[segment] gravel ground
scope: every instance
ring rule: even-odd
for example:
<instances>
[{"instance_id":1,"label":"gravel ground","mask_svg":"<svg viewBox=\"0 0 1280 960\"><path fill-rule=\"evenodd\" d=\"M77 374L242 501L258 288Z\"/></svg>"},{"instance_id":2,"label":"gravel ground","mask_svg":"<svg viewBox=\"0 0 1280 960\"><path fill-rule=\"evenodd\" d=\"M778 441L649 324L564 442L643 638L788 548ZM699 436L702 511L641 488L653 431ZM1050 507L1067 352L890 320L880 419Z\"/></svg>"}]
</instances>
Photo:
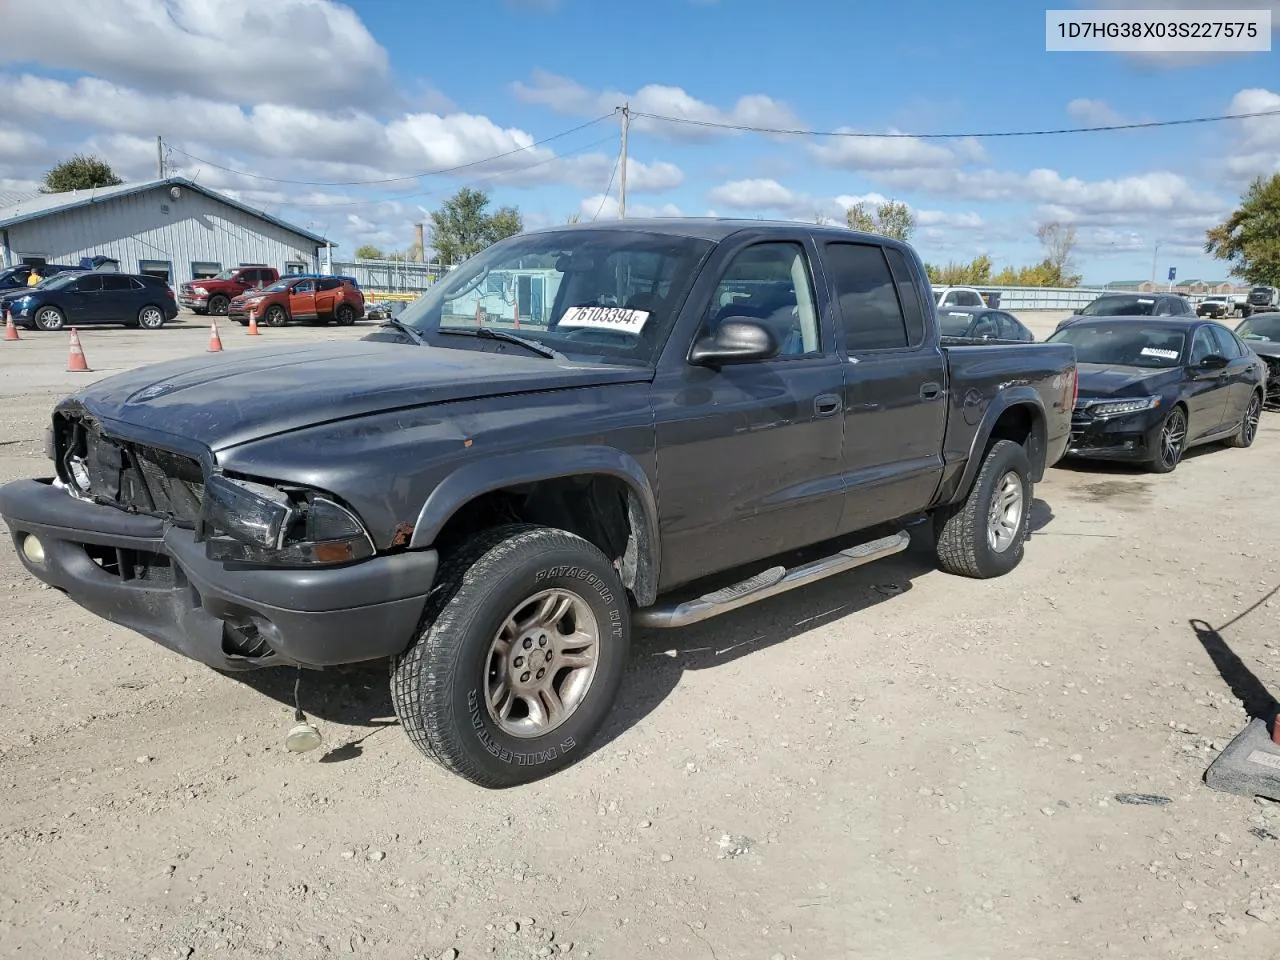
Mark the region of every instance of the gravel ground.
<instances>
[{"instance_id":1,"label":"gravel ground","mask_svg":"<svg viewBox=\"0 0 1280 960\"><path fill-rule=\"evenodd\" d=\"M1278 512L1270 508L1280 467L1280 421L1265 419L1253 449L1205 448L1165 478L1116 467L1057 467L1040 486L1025 563L1008 578L978 583L936 572L926 547L679 632L638 632L621 701L593 752L564 774L523 789L486 793L429 765L395 728L384 670L347 670L305 682L304 705L326 736L323 748L298 757L284 751L292 676L279 672L226 678L91 616L25 575L8 545L0 545L0 949L4 957L477 957L936 958L1194 957L1275 958L1280 937L1280 805L1213 793L1199 782L1206 766L1247 720L1236 694L1249 680L1280 691ZM24 332L22 343L0 343L0 480L44 473L39 434L54 398L86 380L136 363L204 350L207 326L189 322L158 333L97 329L82 335L92 374L65 374L66 338ZM222 336L228 350L363 331L272 330L252 341L235 325ZM1120 792L1164 795L1162 807L1118 804Z\"/></svg>"}]
</instances>

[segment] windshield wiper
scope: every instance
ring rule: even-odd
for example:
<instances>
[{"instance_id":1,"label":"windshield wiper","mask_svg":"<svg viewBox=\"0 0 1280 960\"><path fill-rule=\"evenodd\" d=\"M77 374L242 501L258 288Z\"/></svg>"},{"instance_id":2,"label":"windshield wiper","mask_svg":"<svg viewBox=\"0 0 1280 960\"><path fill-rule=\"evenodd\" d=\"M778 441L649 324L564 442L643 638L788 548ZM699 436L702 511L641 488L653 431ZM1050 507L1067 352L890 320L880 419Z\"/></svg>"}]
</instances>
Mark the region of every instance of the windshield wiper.
<instances>
[{"instance_id":1,"label":"windshield wiper","mask_svg":"<svg viewBox=\"0 0 1280 960\"><path fill-rule=\"evenodd\" d=\"M392 317L383 322L380 326L394 328L404 333L418 345L425 346L429 345L420 332L411 326L400 321L396 318Z\"/></svg>"},{"instance_id":2,"label":"windshield wiper","mask_svg":"<svg viewBox=\"0 0 1280 960\"><path fill-rule=\"evenodd\" d=\"M438 332L442 334L468 336L502 341L517 344L550 359L563 360L569 360L565 355L536 341L503 330L485 327L474 329L439 329Z\"/></svg>"}]
</instances>

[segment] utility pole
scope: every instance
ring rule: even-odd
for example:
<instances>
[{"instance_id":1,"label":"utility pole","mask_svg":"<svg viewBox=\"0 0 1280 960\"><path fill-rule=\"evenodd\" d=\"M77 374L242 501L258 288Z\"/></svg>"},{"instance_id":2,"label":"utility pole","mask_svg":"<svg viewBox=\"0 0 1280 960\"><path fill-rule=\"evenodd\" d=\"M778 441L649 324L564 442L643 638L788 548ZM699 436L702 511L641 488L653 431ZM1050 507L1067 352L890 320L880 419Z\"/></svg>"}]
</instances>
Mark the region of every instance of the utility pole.
<instances>
[{"instance_id":1,"label":"utility pole","mask_svg":"<svg viewBox=\"0 0 1280 960\"><path fill-rule=\"evenodd\" d=\"M162 137L163 136L157 135L156 140L158 172L158 178L162 180L165 179L165 168Z\"/></svg>"},{"instance_id":2,"label":"utility pole","mask_svg":"<svg viewBox=\"0 0 1280 960\"><path fill-rule=\"evenodd\" d=\"M1153 287L1157 280L1157 273L1158 251L1161 243L1157 241L1154 246L1153 259L1153 263L1151 279Z\"/></svg>"},{"instance_id":3,"label":"utility pole","mask_svg":"<svg viewBox=\"0 0 1280 960\"><path fill-rule=\"evenodd\" d=\"M621 106L622 118L620 173L619 219L625 219L626 211L626 196L629 124L629 102Z\"/></svg>"}]
</instances>

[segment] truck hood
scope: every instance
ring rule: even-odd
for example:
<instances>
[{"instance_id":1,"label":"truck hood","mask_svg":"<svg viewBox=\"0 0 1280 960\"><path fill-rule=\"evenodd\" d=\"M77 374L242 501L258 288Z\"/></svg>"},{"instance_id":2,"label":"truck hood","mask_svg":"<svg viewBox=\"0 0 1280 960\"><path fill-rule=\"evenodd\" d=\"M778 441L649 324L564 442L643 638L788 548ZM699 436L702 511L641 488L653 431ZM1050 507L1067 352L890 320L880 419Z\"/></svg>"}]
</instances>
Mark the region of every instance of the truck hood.
<instances>
[{"instance_id":1,"label":"truck hood","mask_svg":"<svg viewBox=\"0 0 1280 960\"><path fill-rule=\"evenodd\" d=\"M146 366L98 381L64 401L98 418L145 431L194 441L214 451L298 429L374 413L491 396L650 380L651 369L552 360L534 356L410 345L392 342L345 341L304 347L286 346L195 357Z\"/></svg>"},{"instance_id":2,"label":"truck hood","mask_svg":"<svg viewBox=\"0 0 1280 960\"><path fill-rule=\"evenodd\" d=\"M1180 367L1155 369L1122 365L1079 363L1078 368L1078 392L1081 397L1120 397L1145 395L1173 380L1179 379L1181 375Z\"/></svg>"}]
</instances>

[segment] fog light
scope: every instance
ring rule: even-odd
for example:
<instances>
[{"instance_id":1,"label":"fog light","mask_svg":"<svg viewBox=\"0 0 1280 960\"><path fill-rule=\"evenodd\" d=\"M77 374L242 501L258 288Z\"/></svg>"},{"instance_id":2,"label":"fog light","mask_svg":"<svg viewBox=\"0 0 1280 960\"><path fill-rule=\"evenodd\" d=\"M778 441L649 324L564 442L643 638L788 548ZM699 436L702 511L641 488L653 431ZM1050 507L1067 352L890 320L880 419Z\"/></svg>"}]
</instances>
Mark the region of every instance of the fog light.
<instances>
[{"instance_id":1,"label":"fog light","mask_svg":"<svg viewBox=\"0 0 1280 960\"><path fill-rule=\"evenodd\" d=\"M45 561L45 551L42 543L36 536L29 534L24 536L21 547L23 553L27 560L33 564L38 565L43 565Z\"/></svg>"}]
</instances>

